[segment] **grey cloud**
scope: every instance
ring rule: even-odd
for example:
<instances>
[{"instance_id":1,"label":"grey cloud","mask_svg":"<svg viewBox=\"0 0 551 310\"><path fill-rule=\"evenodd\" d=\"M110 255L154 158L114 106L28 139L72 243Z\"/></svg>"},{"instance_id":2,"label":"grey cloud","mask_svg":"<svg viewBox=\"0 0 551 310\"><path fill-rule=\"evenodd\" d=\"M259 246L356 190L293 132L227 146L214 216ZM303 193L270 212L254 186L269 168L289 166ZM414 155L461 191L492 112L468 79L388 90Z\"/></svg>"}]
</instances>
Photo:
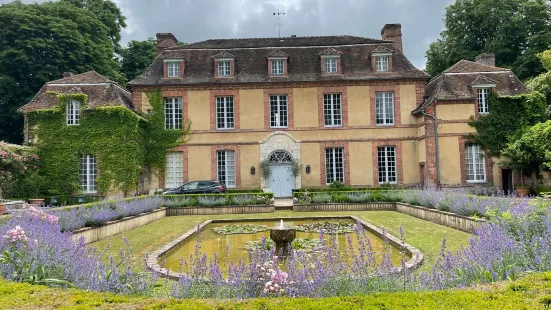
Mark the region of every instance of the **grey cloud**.
<instances>
[{"instance_id":1,"label":"grey cloud","mask_svg":"<svg viewBox=\"0 0 551 310\"><path fill-rule=\"evenodd\" d=\"M330 35L341 35L346 34L376 38L380 38L380 29L387 23L402 23L404 52L416 67L425 68L425 52L431 42L435 40L443 29L442 21L445 7L454 0L115 0L128 18L128 28L124 30L122 40L124 45L131 40L143 40L154 36L158 32L172 32L180 41L193 42L214 38L273 37L279 34L275 26L277 20L273 13L277 11L277 6L286 13L281 19L283 25L281 30L282 36L296 35L301 36ZM1 4L9 1L0 0Z\"/></svg>"}]
</instances>

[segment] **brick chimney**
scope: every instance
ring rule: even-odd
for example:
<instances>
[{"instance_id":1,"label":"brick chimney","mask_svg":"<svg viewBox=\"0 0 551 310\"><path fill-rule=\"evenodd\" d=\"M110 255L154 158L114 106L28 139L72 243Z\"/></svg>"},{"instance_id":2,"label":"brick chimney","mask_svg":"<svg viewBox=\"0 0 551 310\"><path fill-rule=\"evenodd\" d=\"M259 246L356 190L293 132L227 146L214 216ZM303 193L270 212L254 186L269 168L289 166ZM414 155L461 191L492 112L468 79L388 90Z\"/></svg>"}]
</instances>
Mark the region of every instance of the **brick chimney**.
<instances>
[{"instance_id":1,"label":"brick chimney","mask_svg":"<svg viewBox=\"0 0 551 310\"><path fill-rule=\"evenodd\" d=\"M476 56L475 62L476 61L478 63L490 66L495 66L495 54L493 53L486 53Z\"/></svg>"},{"instance_id":2,"label":"brick chimney","mask_svg":"<svg viewBox=\"0 0 551 310\"><path fill-rule=\"evenodd\" d=\"M401 52L403 52L402 45L402 37L401 24L387 24L382 28L381 33L381 35L383 40L393 41L396 48Z\"/></svg>"},{"instance_id":3,"label":"brick chimney","mask_svg":"<svg viewBox=\"0 0 551 310\"><path fill-rule=\"evenodd\" d=\"M157 50L157 55L160 55L166 47L167 48L174 47L178 46L178 41L175 36L171 33L158 33L156 34L157 40L156 46Z\"/></svg>"},{"instance_id":4,"label":"brick chimney","mask_svg":"<svg viewBox=\"0 0 551 310\"><path fill-rule=\"evenodd\" d=\"M73 76L73 73L69 72L63 72L63 78L65 78Z\"/></svg>"}]
</instances>

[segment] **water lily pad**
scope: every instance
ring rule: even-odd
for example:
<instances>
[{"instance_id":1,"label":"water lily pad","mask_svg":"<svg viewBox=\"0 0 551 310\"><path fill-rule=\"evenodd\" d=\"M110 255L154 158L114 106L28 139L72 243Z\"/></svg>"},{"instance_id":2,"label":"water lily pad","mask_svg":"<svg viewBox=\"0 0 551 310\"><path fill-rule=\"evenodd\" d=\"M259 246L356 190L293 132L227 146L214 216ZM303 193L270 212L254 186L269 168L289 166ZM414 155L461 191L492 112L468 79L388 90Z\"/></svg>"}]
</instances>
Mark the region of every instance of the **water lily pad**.
<instances>
[{"instance_id":1,"label":"water lily pad","mask_svg":"<svg viewBox=\"0 0 551 310\"><path fill-rule=\"evenodd\" d=\"M214 228L213 229L216 233L223 234L251 234L265 231L269 228L268 227L264 225L255 225L245 224L241 225L237 224L232 224Z\"/></svg>"},{"instance_id":2,"label":"water lily pad","mask_svg":"<svg viewBox=\"0 0 551 310\"><path fill-rule=\"evenodd\" d=\"M310 252L317 250L321 247L321 242L319 239L303 238L296 238L291 244L292 249L299 251ZM265 239L265 241L261 240L249 241L244 245L244 249L248 251L255 251L259 249L265 250L269 250L273 247L275 247L275 242L270 239ZM265 246L262 248L263 244Z\"/></svg>"},{"instance_id":3,"label":"water lily pad","mask_svg":"<svg viewBox=\"0 0 551 310\"><path fill-rule=\"evenodd\" d=\"M294 227L297 231L310 232L308 233L318 232L316 233L322 232L325 234L337 234L355 232L356 225L352 223L342 223L336 222L338 223L326 222L319 222L310 224L306 224L298 225Z\"/></svg>"}]
</instances>

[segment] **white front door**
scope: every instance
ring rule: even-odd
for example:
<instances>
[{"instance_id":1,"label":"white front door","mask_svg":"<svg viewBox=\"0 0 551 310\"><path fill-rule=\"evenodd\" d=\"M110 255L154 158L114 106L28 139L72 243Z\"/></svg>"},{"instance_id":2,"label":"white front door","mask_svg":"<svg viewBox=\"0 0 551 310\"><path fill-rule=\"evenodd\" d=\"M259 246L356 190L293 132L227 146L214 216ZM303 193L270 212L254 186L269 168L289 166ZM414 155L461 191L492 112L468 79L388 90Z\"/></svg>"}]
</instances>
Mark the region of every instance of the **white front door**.
<instances>
[{"instance_id":1,"label":"white front door","mask_svg":"<svg viewBox=\"0 0 551 310\"><path fill-rule=\"evenodd\" d=\"M270 180L269 184L274 194L274 197L292 197L292 189L294 189L295 182L295 178L292 173L291 165L273 165L269 168L271 168Z\"/></svg>"}]
</instances>

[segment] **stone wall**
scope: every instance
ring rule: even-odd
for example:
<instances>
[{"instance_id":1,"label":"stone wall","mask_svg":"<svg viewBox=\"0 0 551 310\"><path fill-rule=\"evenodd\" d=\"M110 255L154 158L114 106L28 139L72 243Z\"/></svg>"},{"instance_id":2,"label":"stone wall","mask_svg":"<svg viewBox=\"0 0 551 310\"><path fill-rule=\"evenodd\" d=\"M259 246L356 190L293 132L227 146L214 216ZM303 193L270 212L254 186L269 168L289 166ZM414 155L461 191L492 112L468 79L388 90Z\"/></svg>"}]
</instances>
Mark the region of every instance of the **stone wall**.
<instances>
[{"instance_id":1,"label":"stone wall","mask_svg":"<svg viewBox=\"0 0 551 310\"><path fill-rule=\"evenodd\" d=\"M85 239L85 244L87 244L98 241L105 238L120 234L125 232L151 223L167 216L166 208L162 208L151 212L130 217L115 221L107 222L104 226L98 227L87 227L73 232L73 240L77 240L83 236Z\"/></svg>"},{"instance_id":2,"label":"stone wall","mask_svg":"<svg viewBox=\"0 0 551 310\"><path fill-rule=\"evenodd\" d=\"M396 211L402 213L425 220L441 225L471 233L474 231L474 228L485 221L447 212L402 203L396 203Z\"/></svg>"}]
</instances>

